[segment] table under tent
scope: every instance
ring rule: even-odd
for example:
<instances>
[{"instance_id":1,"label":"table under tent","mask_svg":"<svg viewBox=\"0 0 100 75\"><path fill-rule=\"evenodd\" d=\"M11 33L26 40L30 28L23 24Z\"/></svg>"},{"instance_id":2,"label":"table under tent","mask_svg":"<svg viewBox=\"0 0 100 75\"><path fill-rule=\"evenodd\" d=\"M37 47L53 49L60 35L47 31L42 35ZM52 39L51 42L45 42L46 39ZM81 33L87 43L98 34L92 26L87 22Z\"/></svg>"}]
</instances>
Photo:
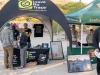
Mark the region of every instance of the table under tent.
<instances>
[{"instance_id":1,"label":"table under tent","mask_svg":"<svg viewBox=\"0 0 100 75\"><path fill-rule=\"evenodd\" d=\"M96 49L93 47L84 47L82 46L82 42L83 36L82 38L83 34L83 25L90 25L99 26L100 24L100 0L94 0L94 1L90 3L84 7L76 11L69 14L67 14L65 15L70 25L71 24L76 24L81 25L81 47L76 48L78 47L74 48L76 47L72 48L72 53L71 52L69 46L67 49L67 54L83 54L87 54L88 51L92 49ZM91 56L91 61L92 63L96 63L96 58L92 58Z\"/></svg>"}]
</instances>

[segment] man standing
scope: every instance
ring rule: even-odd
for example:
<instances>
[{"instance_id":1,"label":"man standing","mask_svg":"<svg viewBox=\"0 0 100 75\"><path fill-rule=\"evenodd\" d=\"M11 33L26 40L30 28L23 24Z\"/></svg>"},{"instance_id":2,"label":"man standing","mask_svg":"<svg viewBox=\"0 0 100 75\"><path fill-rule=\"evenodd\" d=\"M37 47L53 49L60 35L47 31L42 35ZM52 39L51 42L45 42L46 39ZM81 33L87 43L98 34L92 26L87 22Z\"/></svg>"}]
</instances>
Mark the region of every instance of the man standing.
<instances>
[{"instance_id":1,"label":"man standing","mask_svg":"<svg viewBox=\"0 0 100 75\"><path fill-rule=\"evenodd\" d=\"M32 47L31 46L31 42L30 37L32 32L30 28L28 28L28 24L26 23L24 23L24 29L23 28L19 28L18 24L16 27L16 28L21 34L23 30L25 30L26 34L28 34L28 38L27 42L28 44L28 48Z\"/></svg>"},{"instance_id":2,"label":"man standing","mask_svg":"<svg viewBox=\"0 0 100 75\"><path fill-rule=\"evenodd\" d=\"M30 28L28 28L28 24L26 23L24 23L24 28L27 35L28 33L28 38L27 42L28 44L28 48L32 47L31 46L31 42L30 37L32 32Z\"/></svg>"},{"instance_id":3,"label":"man standing","mask_svg":"<svg viewBox=\"0 0 100 75\"><path fill-rule=\"evenodd\" d=\"M88 46L93 46L93 36L94 30L92 29L90 29L90 33L88 34L86 38L86 42L88 43Z\"/></svg>"},{"instance_id":4,"label":"man standing","mask_svg":"<svg viewBox=\"0 0 100 75\"><path fill-rule=\"evenodd\" d=\"M72 44L77 45L79 44L77 42L78 38L78 31L77 33L76 28L74 24L72 27L71 33L72 31Z\"/></svg>"},{"instance_id":5,"label":"man standing","mask_svg":"<svg viewBox=\"0 0 100 75\"><path fill-rule=\"evenodd\" d=\"M0 35L1 39L1 42L3 46L4 52L4 64L6 69L10 68L11 70L15 70L13 67L13 31L11 30L12 26L8 23L6 25L6 29L2 30L1 33L1 37ZM9 65L8 62L8 55L9 57Z\"/></svg>"},{"instance_id":6,"label":"man standing","mask_svg":"<svg viewBox=\"0 0 100 75\"><path fill-rule=\"evenodd\" d=\"M93 38L93 42L96 52L100 52L100 27L98 28L94 31ZM100 58L97 58L97 74L100 75Z\"/></svg>"}]
</instances>

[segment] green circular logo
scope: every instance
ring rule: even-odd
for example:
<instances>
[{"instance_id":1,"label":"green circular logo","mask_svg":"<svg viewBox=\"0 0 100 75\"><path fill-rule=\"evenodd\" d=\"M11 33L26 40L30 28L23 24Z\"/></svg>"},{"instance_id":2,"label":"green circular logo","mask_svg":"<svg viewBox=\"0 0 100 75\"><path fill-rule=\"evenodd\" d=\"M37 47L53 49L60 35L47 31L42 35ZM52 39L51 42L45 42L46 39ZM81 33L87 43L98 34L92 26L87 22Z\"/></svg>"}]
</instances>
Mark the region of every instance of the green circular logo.
<instances>
[{"instance_id":1,"label":"green circular logo","mask_svg":"<svg viewBox=\"0 0 100 75\"><path fill-rule=\"evenodd\" d=\"M32 9L33 8L32 4L32 0L19 0L19 1L18 5L20 9Z\"/></svg>"}]
</instances>

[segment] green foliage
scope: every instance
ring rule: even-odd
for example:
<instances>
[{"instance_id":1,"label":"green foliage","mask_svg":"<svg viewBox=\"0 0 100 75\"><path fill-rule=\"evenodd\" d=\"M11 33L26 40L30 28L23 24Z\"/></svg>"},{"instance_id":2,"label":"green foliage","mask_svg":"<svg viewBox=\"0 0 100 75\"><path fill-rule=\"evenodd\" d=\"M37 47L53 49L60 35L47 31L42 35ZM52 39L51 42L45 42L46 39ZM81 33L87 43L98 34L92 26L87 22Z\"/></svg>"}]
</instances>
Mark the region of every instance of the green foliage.
<instances>
[{"instance_id":1,"label":"green foliage","mask_svg":"<svg viewBox=\"0 0 100 75\"><path fill-rule=\"evenodd\" d=\"M63 5L59 4L57 4L57 5L64 14L67 14L77 10L83 7L84 5L85 7L85 4L81 2L71 2Z\"/></svg>"},{"instance_id":2,"label":"green foliage","mask_svg":"<svg viewBox=\"0 0 100 75\"><path fill-rule=\"evenodd\" d=\"M57 31L57 25L58 27L57 22L53 21L53 27L52 25L53 31L53 33L56 33Z\"/></svg>"},{"instance_id":3,"label":"green foliage","mask_svg":"<svg viewBox=\"0 0 100 75\"><path fill-rule=\"evenodd\" d=\"M63 31L63 29L59 24L59 30L58 27L58 23L55 21L53 21L53 28L52 26L53 30L53 33L57 33L57 28L58 30L58 32Z\"/></svg>"},{"instance_id":4,"label":"green foliage","mask_svg":"<svg viewBox=\"0 0 100 75\"><path fill-rule=\"evenodd\" d=\"M16 18L12 20L17 21L24 21L25 20L29 22L37 22L41 23L41 21L33 17L23 16L18 16L20 17L16 17Z\"/></svg>"}]
</instances>

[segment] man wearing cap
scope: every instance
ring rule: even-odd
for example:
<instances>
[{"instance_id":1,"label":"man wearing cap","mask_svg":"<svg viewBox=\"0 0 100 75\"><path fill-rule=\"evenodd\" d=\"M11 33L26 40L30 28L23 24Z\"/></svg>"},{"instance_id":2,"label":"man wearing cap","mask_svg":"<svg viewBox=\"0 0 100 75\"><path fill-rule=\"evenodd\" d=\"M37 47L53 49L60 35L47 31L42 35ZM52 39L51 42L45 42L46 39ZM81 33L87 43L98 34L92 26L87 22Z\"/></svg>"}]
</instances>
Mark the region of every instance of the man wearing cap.
<instances>
[{"instance_id":1,"label":"man wearing cap","mask_svg":"<svg viewBox=\"0 0 100 75\"><path fill-rule=\"evenodd\" d=\"M2 30L1 33L1 37L0 35L1 42L3 46L4 52L4 64L6 69L10 68L11 70L15 70L13 67L13 39L14 41L13 36L13 31L10 29L12 28L11 24L7 23L6 25L6 29ZM8 55L9 57L9 65L8 62Z\"/></svg>"}]
</instances>

